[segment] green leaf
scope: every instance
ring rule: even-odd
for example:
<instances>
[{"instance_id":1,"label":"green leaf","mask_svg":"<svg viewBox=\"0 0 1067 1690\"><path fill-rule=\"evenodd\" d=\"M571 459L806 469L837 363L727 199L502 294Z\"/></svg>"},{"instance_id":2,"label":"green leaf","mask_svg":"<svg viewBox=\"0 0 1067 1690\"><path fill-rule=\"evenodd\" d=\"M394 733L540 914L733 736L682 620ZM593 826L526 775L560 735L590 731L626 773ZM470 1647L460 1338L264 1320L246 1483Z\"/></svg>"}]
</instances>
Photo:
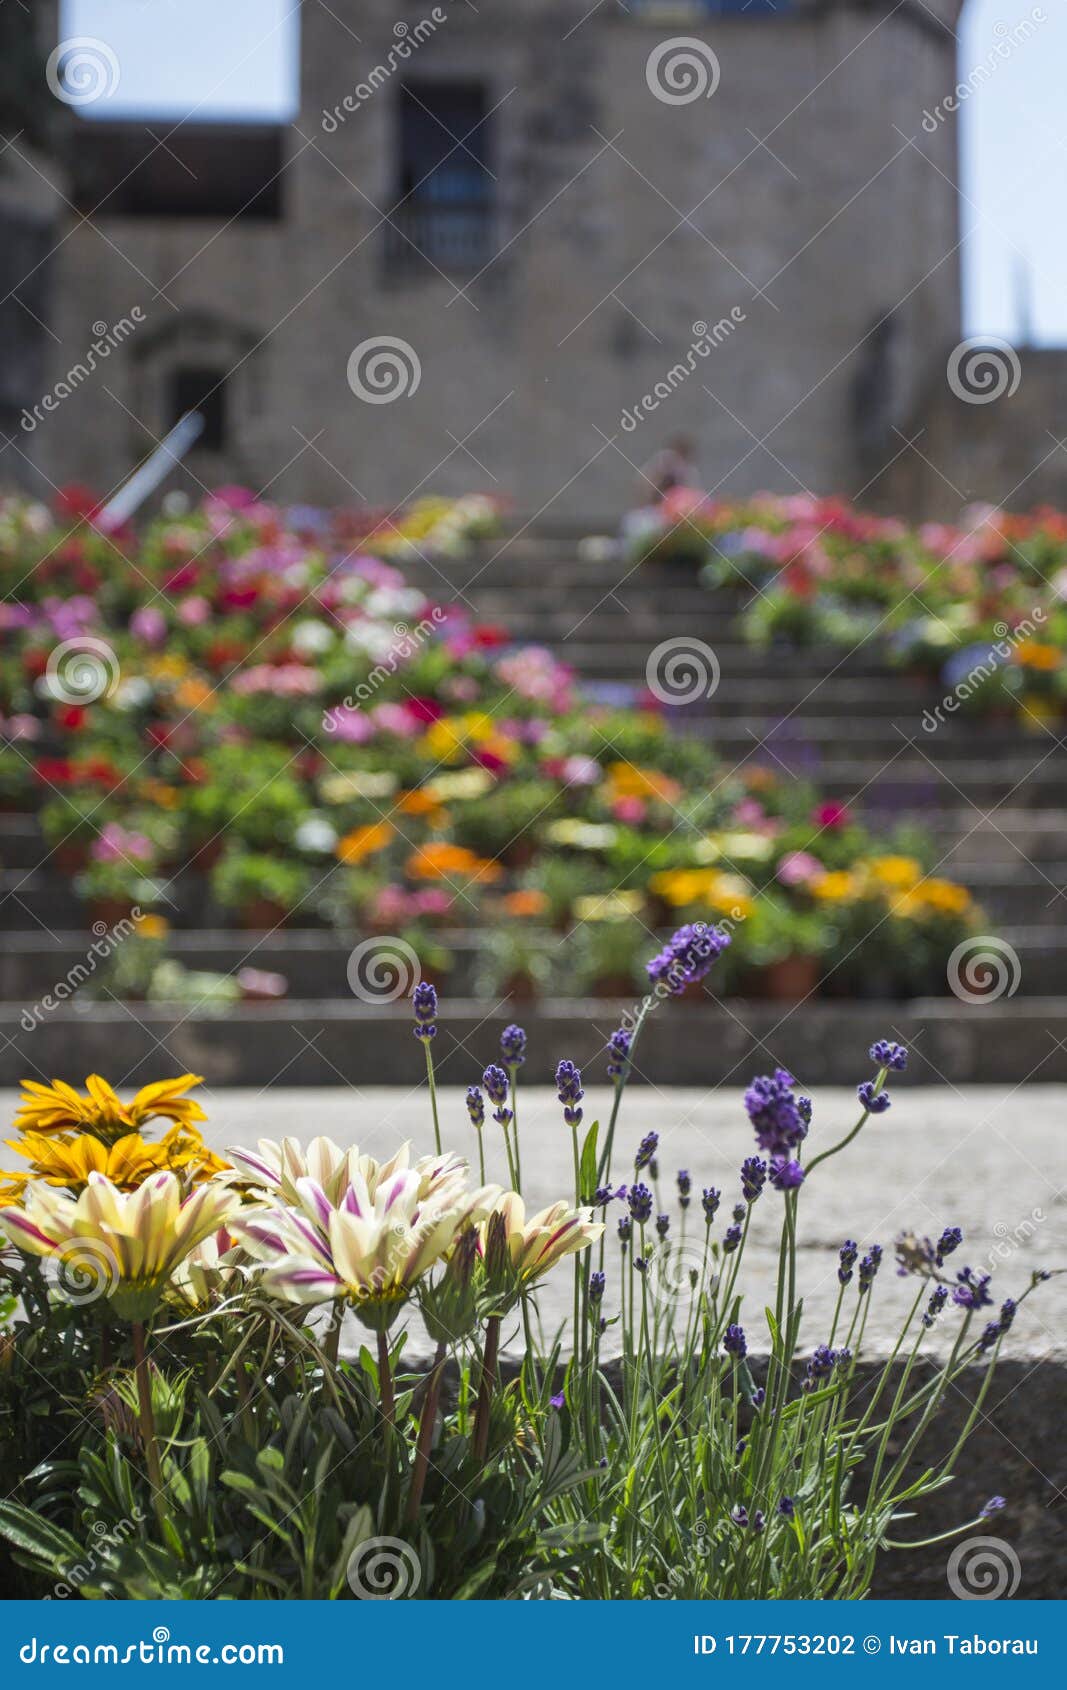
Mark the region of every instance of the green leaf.
<instances>
[{"instance_id":1,"label":"green leaf","mask_svg":"<svg viewBox=\"0 0 1067 1690\"><path fill-rule=\"evenodd\" d=\"M61 1571L69 1564L76 1564L83 1553L82 1547L74 1537L19 1503L0 1502L0 1533L18 1548L38 1559L49 1571Z\"/></svg>"},{"instance_id":2,"label":"green leaf","mask_svg":"<svg viewBox=\"0 0 1067 1690\"><path fill-rule=\"evenodd\" d=\"M594 1121L588 1131L581 1150L579 1166L579 1194L582 1201L586 1203L591 1202L597 1188L597 1142L600 1122Z\"/></svg>"}]
</instances>

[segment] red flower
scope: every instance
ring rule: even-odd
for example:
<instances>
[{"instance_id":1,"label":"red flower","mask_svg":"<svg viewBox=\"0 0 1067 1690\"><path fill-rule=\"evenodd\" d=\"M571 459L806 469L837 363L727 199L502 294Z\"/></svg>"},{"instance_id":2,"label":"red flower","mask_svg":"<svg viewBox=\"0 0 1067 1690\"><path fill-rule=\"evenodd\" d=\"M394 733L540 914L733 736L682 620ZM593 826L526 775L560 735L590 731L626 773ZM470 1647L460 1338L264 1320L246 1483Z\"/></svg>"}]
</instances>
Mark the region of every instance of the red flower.
<instances>
[{"instance_id":1,"label":"red flower","mask_svg":"<svg viewBox=\"0 0 1067 1690\"><path fill-rule=\"evenodd\" d=\"M57 712L57 719L60 726L74 733L82 728L86 719L86 712L83 706L68 706Z\"/></svg>"},{"instance_id":2,"label":"red flower","mask_svg":"<svg viewBox=\"0 0 1067 1690\"><path fill-rule=\"evenodd\" d=\"M508 631L499 625L487 624L479 624L472 629L472 635L475 646L481 649L494 649L509 643L510 635Z\"/></svg>"},{"instance_id":3,"label":"red flower","mask_svg":"<svg viewBox=\"0 0 1067 1690\"><path fill-rule=\"evenodd\" d=\"M37 760L34 771L38 779L43 783L57 786L70 784L74 777L72 763L68 759L49 757L42 757Z\"/></svg>"}]
</instances>

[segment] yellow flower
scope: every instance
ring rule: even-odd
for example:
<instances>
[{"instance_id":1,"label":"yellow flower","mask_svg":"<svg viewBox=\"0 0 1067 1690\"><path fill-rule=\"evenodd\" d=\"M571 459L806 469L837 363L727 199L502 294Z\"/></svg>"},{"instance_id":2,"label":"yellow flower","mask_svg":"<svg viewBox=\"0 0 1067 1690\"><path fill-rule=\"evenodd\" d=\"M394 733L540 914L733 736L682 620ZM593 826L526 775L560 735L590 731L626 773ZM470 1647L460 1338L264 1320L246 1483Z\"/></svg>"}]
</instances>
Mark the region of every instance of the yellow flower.
<instances>
[{"instance_id":1,"label":"yellow flower","mask_svg":"<svg viewBox=\"0 0 1067 1690\"><path fill-rule=\"evenodd\" d=\"M949 914L964 914L970 909L972 902L971 895L965 887L945 879L929 878L916 889L916 895L932 909L940 913Z\"/></svg>"},{"instance_id":2,"label":"yellow flower","mask_svg":"<svg viewBox=\"0 0 1067 1690\"><path fill-rule=\"evenodd\" d=\"M199 1103L182 1095L189 1087L202 1083L202 1077L190 1073L146 1086L139 1091L130 1103L124 1106L111 1086L100 1075L90 1075L86 1081L87 1094L83 1096L67 1083L55 1079L50 1086L24 1079L20 1107L14 1123L16 1132L61 1133L79 1129L111 1144L159 1116L186 1127L207 1118Z\"/></svg>"},{"instance_id":3,"label":"yellow flower","mask_svg":"<svg viewBox=\"0 0 1067 1690\"><path fill-rule=\"evenodd\" d=\"M871 876L882 885L907 891L915 887L922 874L922 866L915 858L899 855L889 855L870 859L868 866Z\"/></svg>"},{"instance_id":4,"label":"yellow flower","mask_svg":"<svg viewBox=\"0 0 1067 1690\"><path fill-rule=\"evenodd\" d=\"M643 768L626 762L619 761L608 765L605 797L610 801L620 798L631 797L657 799L670 804L676 802L682 791L680 782L656 769Z\"/></svg>"},{"instance_id":5,"label":"yellow flower","mask_svg":"<svg viewBox=\"0 0 1067 1690\"><path fill-rule=\"evenodd\" d=\"M144 913L137 919L136 926L137 936L145 939L156 940L163 938L169 931L169 923L165 917L151 913Z\"/></svg>"},{"instance_id":6,"label":"yellow flower","mask_svg":"<svg viewBox=\"0 0 1067 1690\"><path fill-rule=\"evenodd\" d=\"M516 1191L506 1191L494 1203L482 1225L482 1248L491 1264L495 1239L499 1239L513 1272L523 1285L531 1284L562 1258L587 1248L604 1233L604 1224L592 1221L592 1209L573 1208L563 1199L527 1219L523 1199Z\"/></svg>"},{"instance_id":7,"label":"yellow flower","mask_svg":"<svg viewBox=\"0 0 1067 1690\"><path fill-rule=\"evenodd\" d=\"M86 1188L77 1198L42 1181L28 1185L22 1207L0 1209L0 1222L17 1249L58 1263L60 1284L69 1299L87 1303L105 1296L120 1319L141 1323L151 1316L172 1273L198 1244L219 1229L240 1201L236 1194L220 1183L201 1185L183 1200L180 1180L168 1170L153 1174L132 1193L123 1192L100 1172L90 1172Z\"/></svg>"},{"instance_id":8,"label":"yellow flower","mask_svg":"<svg viewBox=\"0 0 1067 1690\"><path fill-rule=\"evenodd\" d=\"M440 718L432 724L418 742L419 748L436 761L445 762L456 762L472 741L486 741L494 737L494 722L490 713L471 711L458 716Z\"/></svg>"},{"instance_id":9,"label":"yellow flower","mask_svg":"<svg viewBox=\"0 0 1067 1690\"><path fill-rule=\"evenodd\" d=\"M157 1144L148 1143L137 1133L128 1134L109 1145L91 1134L83 1134L71 1140L27 1131L23 1138L6 1141L9 1147L24 1157L29 1165L24 1171L6 1171L0 1191L0 1202L19 1202L28 1183L36 1179L75 1191L84 1189L92 1172L102 1174L121 1190L134 1190L152 1173L168 1169L182 1176L186 1184L198 1184L229 1166L209 1149L195 1130L174 1125Z\"/></svg>"},{"instance_id":10,"label":"yellow flower","mask_svg":"<svg viewBox=\"0 0 1067 1690\"><path fill-rule=\"evenodd\" d=\"M811 883L811 891L816 898L826 902L852 902L861 895L861 883L857 875L844 871L831 871Z\"/></svg>"}]
</instances>

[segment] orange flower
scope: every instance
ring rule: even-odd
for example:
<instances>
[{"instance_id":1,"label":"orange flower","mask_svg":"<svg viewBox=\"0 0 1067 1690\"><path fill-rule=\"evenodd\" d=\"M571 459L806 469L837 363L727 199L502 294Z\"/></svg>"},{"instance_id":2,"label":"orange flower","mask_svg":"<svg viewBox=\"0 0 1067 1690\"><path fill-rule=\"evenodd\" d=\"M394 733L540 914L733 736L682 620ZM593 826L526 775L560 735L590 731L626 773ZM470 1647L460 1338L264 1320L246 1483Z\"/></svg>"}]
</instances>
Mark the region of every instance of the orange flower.
<instances>
[{"instance_id":1,"label":"orange flower","mask_svg":"<svg viewBox=\"0 0 1067 1690\"><path fill-rule=\"evenodd\" d=\"M410 877L430 879L461 877L471 881L497 881L503 873L498 863L479 857L466 848L446 841L429 842L412 853L406 864L406 871Z\"/></svg>"},{"instance_id":2,"label":"orange flower","mask_svg":"<svg viewBox=\"0 0 1067 1690\"><path fill-rule=\"evenodd\" d=\"M384 848L394 836L394 828L387 821L359 826L340 839L336 846L336 855L342 862L352 865L360 863L368 856Z\"/></svg>"},{"instance_id":3,"label":"orange flower","mask_svg":"<svg viewBox=\"0 0 1067 1690\"><path fill-rule=\"evenodd\" d=\"M548 899L544 893L531 887L507 893L502 900L502 908L510 916L527 918L541 916L548 907Z\"/></svg>"},{"instance_id":4,"label":"orange flower","mask_svg":"<svg viewBox=\"0 0 1067 1690\"><path fill-rule=\"evenodd\" d=\"M401 792L396 798L395 807L401 813L413 816L430 816L440 808L439 801L423 789L419 788Z\"/></svg>"}]
</instances>

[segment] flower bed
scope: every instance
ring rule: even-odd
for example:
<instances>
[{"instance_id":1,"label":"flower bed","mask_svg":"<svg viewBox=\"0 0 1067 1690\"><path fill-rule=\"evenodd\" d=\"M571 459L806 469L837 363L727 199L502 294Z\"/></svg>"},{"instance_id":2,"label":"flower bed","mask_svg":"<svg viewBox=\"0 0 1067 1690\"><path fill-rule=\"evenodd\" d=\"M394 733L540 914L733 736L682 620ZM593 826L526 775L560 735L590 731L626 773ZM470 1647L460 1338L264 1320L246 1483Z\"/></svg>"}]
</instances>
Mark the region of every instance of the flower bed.
<instances>
[{"instance_id":1,"label":"flower bed","mask_svg":"<svg viewBox=\"0 0 1067 1690\"><path fill-rule=\"evenodd\" d=\"M684 1169L662 1196L656 1133L624 1147L620 1108L644 1023L670 999L700 982L727 946L727 935L702 923L680 930L648 967L648 997L607 1048L615 1098L605 1132L583 1120L583 1075L566 1059L556 1069L562 1126L573 1142L573 1186L535 1216L522 1202L521 1076L527 1039L514 1025L467 1100L466 1142L480 1164L477 1184L440 1124L432 1056L440 1005L427 982L414 991L414 1030L425 1051L433 1151L402 1145L384 1162L327 1140L270 1142L218 1156L199 1137L194 1074L147 1087L127 1104L97 1075L85 1089L26 1081L14 1146L26 1159L0 1196L0 1227L11 1243L0 1259L0 1439L6 1477L0 1534L14 1564L3 1569L6 1593L107 1598L690 1597L863 1598L877 1557L974 1530L1005 1501L992 1495L976 1519L924 1540L924 1499L956 1478L1019 1305L1047 1273L995 1301L987 1273L960 1267L960 1228L897 1240L898 1270L914 1278L914 1299L891 1359L870 1365L863 1338L884 1255L879 1243L835 1240L838 1299L826 1329L805 1327L796 1247L801 1220L819 1202L820 1170L891 1106L885 1082L908 1063L901 1045L877 1041L851 1129L824 1127L785 1071L755 1079L743 1098L756 1140L732 1191L703 1187ZM745 1303L746 1265L777 1238L780 1264L774 1310ZM543 1337L535 1297L547 1275L573 1273L573 1315ZM938 1434L960 1388L975 1387L974 1407L950 1449ZM501 1341L520 1347L518 1381L502 1383ZM344 1316L358 1322L359 1354L340 1355ZM601 1364L610 1332L622 1341L618 1369ZM443 1390L449 1364L459 1388Z\"/></svg>"},{"instance_id":2,"label":"flower bed","mask_svg":"<svg viewBox=\"0 0 1067 1690\"><path fill-rule=\"evenodd\" d=\"M137 930L104 972L104 989L131 997L203 999L209 984L166 956L168 927L321 925L348 935L396 935L440 975L451 966L450 936L471 928L483 935L474 985L481 994L633 991L648 932L709 910L733 930L725 987L795 999L827 977L843 992L876 974L888 992L942 989L945 959L978 920L965 889L927 873L928 845L910 828L879 841L848 810L761 766L722 772L702 744L670 730L662 708L607 709L583 698L572 673L543 648L509 645L506 634L412 588L390 558L429 546L469 544L493 525L486 501L437 502L387 523L362 513L283 512L228 491L134 534L103 535L85 521L58 528L40 507L10 501L0 509L0 575L7 596L0 614L7 656L0 705L0 803L38 814L53 869L70 878L91 919L106 926L139 911ZM577 933L564 962L556 934ZM223 1004L237 987L218 981L214 995Z\"/></svg>"},{"instance_id":3,"label":"flower bed","mask_svg":"<svg viewBox=\"0 0 1067 1690\"><path fill-rule=\"evenodd\" d=\"M699 567L708 586L732 584L757 588L742 616L743 628L754 642L850 647L878 635L893 662L908 670L937 676L959 696L952 708L975 713L1017 713L1024 721L1062 714L1067 704L1067 516L1049 509L1024 517L985 507L974 508L965 527L931 523L913 529L896 520L862 514L842 500L763 496L739 502L708 499L690 489L675 489L657 508L634 514L626 526L631 556L656 561L682 560Z\"/></svg>"}]
</instances>

